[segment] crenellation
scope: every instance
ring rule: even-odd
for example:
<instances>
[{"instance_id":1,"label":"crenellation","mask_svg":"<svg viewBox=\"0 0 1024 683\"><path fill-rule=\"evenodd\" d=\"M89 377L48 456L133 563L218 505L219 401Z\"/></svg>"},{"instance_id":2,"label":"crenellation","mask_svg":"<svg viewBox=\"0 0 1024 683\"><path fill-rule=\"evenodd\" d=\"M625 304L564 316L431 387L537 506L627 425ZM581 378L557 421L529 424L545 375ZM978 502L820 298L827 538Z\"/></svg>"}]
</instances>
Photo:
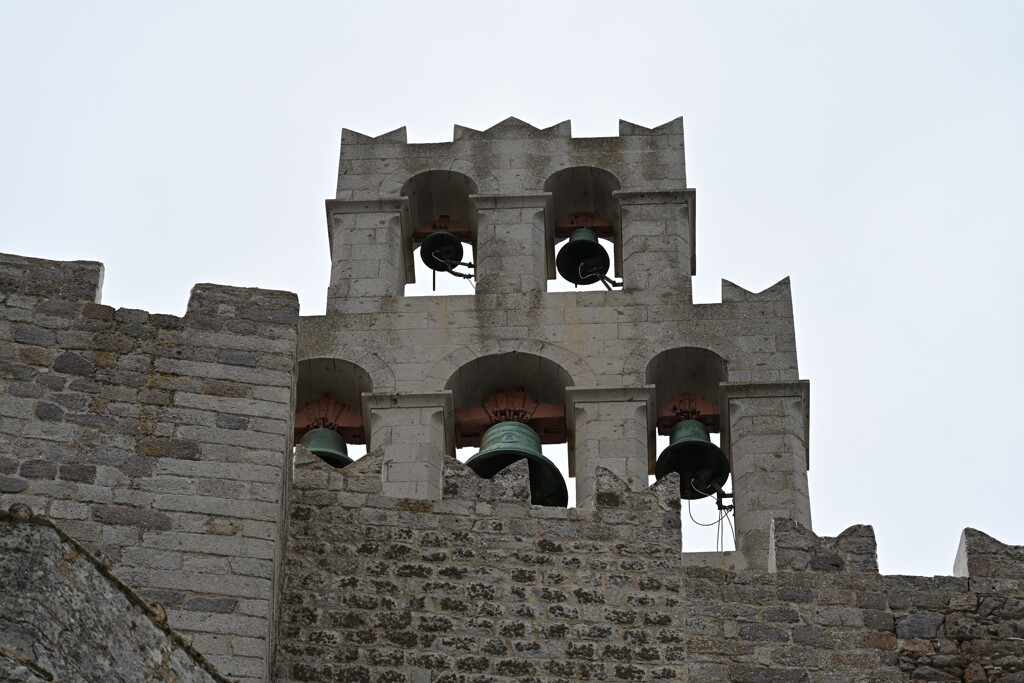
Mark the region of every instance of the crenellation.
<instances>
[{"instance_id":1,"label":"crenellation","mask_svg":"<svg viewBox=\"0 0 1024 683\"><path fill-rule=\"evenodd\" d=\"M967 528L950 577L881 576L873 528L856 524L832 539L812 531L808 488L810 392L797 363L791 283L787 277L757 293L723 279L721 303L694 304L690 280L696 271L696 192L686 184L682 118L651 129L621 120L618 137L573 138L569 121L541 129L512 117L483 131L456 126L451 142L409 144L404 127L375 137L343 130L337 195L325 203L332 273L325 315L302 317L290 292L196 284L183 317L99 305L102 265L0 256L0 500L3 543L22 545L0 557L0 674L47 665L56 649L49 640L24 635L23 622L48 633L57 624L26 607L28 564L70 562L74 582L83 578L70 534L101 559L88 560L140 592L134 599L175 646L149 644L187 670L189 656L216 681L211 665L240 681L385 681L392 683L610 680L799 681L1016 680L1024 674L1024 551ZM438 226L472 248L477 286L472 295L408 297L418 245L430 234L439 259L451 245ZM693 553L682 525L684 498L712 493L717 485L735 523L735 551ZM614 282L550 292L559 277L583 277L602 249ZM566 507L564 475L546 458L545 447L565 446L576 505ZM107 644L90 642L98 661L114 661L128 629L112 626ZM579 233L582 250L558 262L566 239L582 225L605 241ZM368 449L349 465L336 438ZM82 598L82 623L110 612ZM45 532L25 534L32 510L58 523L31 521ZM453 458L457 449L483 449L466 463ZM671 447L659 455L656 437L670 435Z\"/></svg>"}]
</instances>

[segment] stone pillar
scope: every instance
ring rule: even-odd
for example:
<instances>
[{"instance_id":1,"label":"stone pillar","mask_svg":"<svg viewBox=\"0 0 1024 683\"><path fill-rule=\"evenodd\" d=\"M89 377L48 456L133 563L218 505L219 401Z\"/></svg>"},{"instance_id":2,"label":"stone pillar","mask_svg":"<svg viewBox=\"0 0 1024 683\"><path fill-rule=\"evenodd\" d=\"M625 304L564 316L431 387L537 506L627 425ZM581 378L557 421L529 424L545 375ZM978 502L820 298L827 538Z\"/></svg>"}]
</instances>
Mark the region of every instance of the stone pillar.
<instances>
[{"instance_id":1,"label":"stone pillar","mask_svg":"<svg viewBox=\"0 0 1024 683\"><path fill-rule=\"evenodd\" d=\"M647 490L649 473L653 472L655 440L655 390L653 386L639 387L599 388L567 388L566 393L566 415L570 456L569 461L570 476L576 476L577 507L593 507L596 481L596 467L601 466L607 468L625 481L632 491Z\"/></svg>"},{"instance_id":2,"label":"stone pillar","mask_svg":"<svg viewBox=\"0 0 1024 683\"><path fill-rule=\"evenodd\" d=\"M539 193L534 195L488 196L479 195L471 197L478 215L477 244L475 253L477 293L527 293L546 291L547 272L544 210L551 193Z\"/></svg>"},{"instance_id":3,"label":"stone pillar","mask_svg":"<svg viewBox=\"0 0 1024 683\"><path fill-rule=\"evenodd\" d=\"M327 212L332 266L327 310L333 310L333 304L352 298L398 296L403 295L406 278L406 271L401 214L407 200L403 198L391 200L361 200L327 201Z\"/></svg>"},{"instance_id":4,"label":"stone pillar","mask_svg":"<svg viewBox=\"0 0 1024 683\"><path fill-rule=\"evenodd\" d=\"M811 520L808 492L809 382L804 381L768 383L725 383L721 385L723 404L723 446L731 460L738 550L744 551L748 565L753 568L766 569L768 565L769 541L773 518L792 519L810 530Z\"/></svg>"},{"instance_id":5,"label":"stone pillar","mask_svg":"<svg viewBox=\"0 0 1024 683\"><path fill-rule=\"evenodd\" d=\"M384 448L384 461L382 469L382 494L389 497L429 500L440 500L442 488L441 475L444 458L454 454L454 431L452 392L448 391L429 393L389 394L363 394L363 416L369 416L368 449Z\"/></svg>"},{"instance_id":6,"label":"stone pillar","mask_svg":"<svg viewBox=\"0 0 1024 683\"><path fill-rule=\"evenodd\" d=\"M625 290L637 292L670 289L679 292L681 283L688 293L691 276L695 274L695 191L687 190L649 192L614 192L613 197L618 200L620 210L622 275Z\"/></svg>"}]
</instances>

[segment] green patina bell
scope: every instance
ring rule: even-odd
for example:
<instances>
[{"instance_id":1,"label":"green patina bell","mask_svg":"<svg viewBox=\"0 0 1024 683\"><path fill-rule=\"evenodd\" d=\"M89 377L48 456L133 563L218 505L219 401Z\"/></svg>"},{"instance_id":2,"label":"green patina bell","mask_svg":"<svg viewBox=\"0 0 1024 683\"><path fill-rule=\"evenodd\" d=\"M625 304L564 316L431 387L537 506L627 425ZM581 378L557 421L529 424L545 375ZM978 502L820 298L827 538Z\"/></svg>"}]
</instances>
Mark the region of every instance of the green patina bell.
<instances>
[{"instance_id":1,"label":"green patina bell","mask_svg":"<svg viewBox=\"0 0 1024 683\"><path fill-rule=\"evenodd\" d=\"M730 464L724 452L710 441L709 433L705 425L697 420L683 420L675 425L672 432L669 446L660 454L655 467L655 474L658 480L672 472L677 472L680 476L680 496L684 499L697 499L716 493L713 483L721 487L727 481L730 471Z\"/></svg>"},{"instance_id":2,"label":"green patina bell","mask_svg":"<svg viewBox=\"0 0 1024 683\"><path fill-rule=\"evenodd\" d=\"M568 241L559 251L556 257L556 267L559 273L564 279L578 285L597 283L607 273L610 267L610 259L606 250L599 242L595 232L587 228L578 228L571 235Z\"/></svg>"},{"instance_id":3,"label":"green patina bell","mask_svg":"<svg viewBox=\"0 0 1024 683\"><path fill-rule=\"evenodd\" d=\"M423 262L430 268L437 271L447 271L461 262L463 255L463 244L454 234L443 228L439 228L425 238L421 246L420 256Z\"/></svg>"},{"instance_id":4,"label":"green patina bell","mask_svg":"<svg viewBox=\"0 0 1024 683\"><path fill-rule=\"evenodd\" d=\"M346 445L341 435L329 428L316 428L306 432L301 441L301 445L313 454L319 457L333 467L340 468L352 463L353 461L347 454Z\"/></svg>"},{"instance_id":5,"label":"green patina bell","mask_svg":"<svg viewBox=\"0 0 1024 683\"><path fill-rule=\"evenodd\" d=\"M475 471L479 476L489 479L510 465L524 458L528 461L531 496L531 502L535 505L566 507L568 503L568 494L565 480L555 465L541 453L541 440L534 430L521 422L507 421L492 425L481 437L481 450L467 461L466 465Z\"/></svg>"}]
</instances>

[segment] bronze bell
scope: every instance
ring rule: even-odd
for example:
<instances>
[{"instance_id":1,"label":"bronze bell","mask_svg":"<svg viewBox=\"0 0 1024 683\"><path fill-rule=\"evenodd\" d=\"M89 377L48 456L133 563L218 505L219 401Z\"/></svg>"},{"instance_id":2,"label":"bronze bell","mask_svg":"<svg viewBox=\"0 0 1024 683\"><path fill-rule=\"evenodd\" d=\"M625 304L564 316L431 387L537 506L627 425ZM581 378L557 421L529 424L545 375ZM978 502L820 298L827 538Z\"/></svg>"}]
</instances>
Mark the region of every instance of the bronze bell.
<instances>
[{"instance_id":1,"label":"bronze bell","mask_svg":"<svg viewBox=\"0 0 1024 683\"><path fill-rule=\"evenodd\" d=\"M566 507L568 503L568 493L565 481L556 466L542 454L540 437L532 428L520 422L506 421L495 424L488 428L481 438L481 450L467 461L466 465L475 471L479 476L489 479L510 465L524 458L528 461L531 496L531 504L536 505Z\"/></svg>"},{"instance_id":2,"label":"bronze bell","mask_svg":"<svg viewBox=\"0 0 1024 683\"><path fill-rule=\"evenodd\" d=\"M463 256L463 246L459 238L444 228L438 228L423 240L420 250L421 260L431 269L437 271L449 271L455 266L460 264Z\"/></svg>"},{"instance_id":3,"label":"bronze bell","mask_svg":"<svg viewBox=\"0 0 1024 683\"><path fill-rule=\"evenodd\" d=\"M578 228L571 235L569 239L559 251L556 257L556 267L559 273L564 279L577 285L591 284L601 281L610 268L610 259L608 253L598 240L596 233L588 228Z\"/></svg>"},{"instance_id":4,"label":"bronze bell","mask_svg":"<svg viewBox=\"0 0 1024 683\"><path fill-rule=\"evenodd\" d=\"M709 433L705 425L697 420L682 420L673 427L669 446L659 455L655 469L655 475L659 480L671 472L677 472L680 476L680 497L684 499L698 499L716 493L715 485L720 487L725 484L730 473L730 465L728 459L722 450L710 441Z\"/></svg>"},{"instance_id":5,"label":"bronze bell","mask_svg":"<svg viewBox=\"0 0 1024 683\"><path fill-rule=\"evenodd\" d=\"M311 453L319 457L333 467L340 468L352 463L353 461L347 454L347 448L342 436L332 429L320 427L310 430L302 437L301 444Z\"/></svg>"}]
</instances>

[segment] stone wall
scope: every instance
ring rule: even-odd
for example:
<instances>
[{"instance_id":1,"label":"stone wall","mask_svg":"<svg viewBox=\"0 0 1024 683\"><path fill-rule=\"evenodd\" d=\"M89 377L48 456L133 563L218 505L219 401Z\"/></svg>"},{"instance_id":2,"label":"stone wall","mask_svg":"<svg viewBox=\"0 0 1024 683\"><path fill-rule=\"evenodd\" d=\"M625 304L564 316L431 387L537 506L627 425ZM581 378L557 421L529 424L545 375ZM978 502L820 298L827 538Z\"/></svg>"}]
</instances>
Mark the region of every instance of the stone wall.
<instances>
[{"instance_id":1,"label":"stone wall","mask_svg":"<svg viewBox=\"0 0 1024 683\"><path fill-rule=\"evenodd\" d=\"M480 480L453 459L446 462L443 477L444 499L436 502L379 496L382 453L377 451L341 471L304 456L296 469L290 516L290 550L285 572L277 677L281 681L365 681L463 683L606 681L839 682L860 681L1024 681L1024 584L1015 578L879 576L872 528L857 525L835 538L820 538L791 519L777 519L771 531L771 571L735 571L684 565L680 557L679 504L675 477L636 493L607 470L599 469L594 508L566 510L529 506L525 467L511 467L490 481ZM1021 551L1004 546L1004 558Z\"/></svg>"},{"instance_id":2,"label":"stone wall","mask_svg":"<svg viewBox=\"0 0 1024 683\"><path fill-rule=\"evenodd\" d=\"M195 286L184 318L109 307L97 303L102 270L98 263L64 263L0 255L0 506L20 502L58 522L70 535L111 560L117 573L144 596L167 605L170 624L184 633L226 674L249 680L262 679L267 664L280 529L278 522L288 482L298 306L294 294L208 285Z\"/></svg>"},{"instance_id":3,"label":"stone wall","mask_svg":"<svg viewBox=\"0 0 1024 683\"><path fill-rule=\"evenodd\" d=\"M166 627L166 615L150 606L113 576L107 567L46 520L34 520L25 506L13 505L11 514L0 512L0 681L102 681L112 683L129 683L142 680L181 683L227 682L183 638Z\"/></svg>"},{"instance_id":4,"label":"stone wall","mask_svg":"<svg viewBox=\"0 0 1024 683\"><path fill-rule=\"evenodd\" d=\"M607 670L640 671L655 677L679 651L679 582L675 571L680 531L678 479L673 475L646 492L632 493L608 470L598 470L596 508L557 509L530 505L527 469L523 460L488 482L452 458L444 464L444 501L425 501L379 496L382 455L378 450L340 472L314 462L297 466L291 508L289 550L283 589L278 681L334 681L584 680Z\"/></svg>"}]
</instances>

